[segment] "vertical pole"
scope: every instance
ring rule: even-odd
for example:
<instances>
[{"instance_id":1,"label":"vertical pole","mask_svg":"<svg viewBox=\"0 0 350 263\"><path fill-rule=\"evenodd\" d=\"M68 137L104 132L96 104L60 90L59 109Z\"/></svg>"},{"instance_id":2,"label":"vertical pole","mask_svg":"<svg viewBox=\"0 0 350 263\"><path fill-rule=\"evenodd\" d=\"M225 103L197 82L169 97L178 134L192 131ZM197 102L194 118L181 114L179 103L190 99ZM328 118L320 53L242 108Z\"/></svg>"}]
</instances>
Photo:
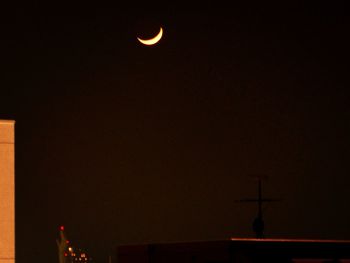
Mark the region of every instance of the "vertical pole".
<instances>
[{"instance_id":1,"label":"vertical pole","mask_svg":"<svg viewBox=\"0 0 350 263\"><path fill-rule=\"evenodd\" d=\"M262 218L262 193L261 180L259 177L258 186L258 216L261 220Z\"/></svg>"},{"instance_id":2,"label":"vertical pole","mask_svg":"<svg viewBox=\"0 0 350 263\"><path fill-rule=\"evenodd\" d=\"M256 218L254 219L253 224L253 230L256 234L256 238L264 238L264 225L262 211L262 205L263 201L262 196L262 189L261 178L259 178L258 183L258 201L257 199L258 205L258 214Z\"/></svg>"}]
</instances>

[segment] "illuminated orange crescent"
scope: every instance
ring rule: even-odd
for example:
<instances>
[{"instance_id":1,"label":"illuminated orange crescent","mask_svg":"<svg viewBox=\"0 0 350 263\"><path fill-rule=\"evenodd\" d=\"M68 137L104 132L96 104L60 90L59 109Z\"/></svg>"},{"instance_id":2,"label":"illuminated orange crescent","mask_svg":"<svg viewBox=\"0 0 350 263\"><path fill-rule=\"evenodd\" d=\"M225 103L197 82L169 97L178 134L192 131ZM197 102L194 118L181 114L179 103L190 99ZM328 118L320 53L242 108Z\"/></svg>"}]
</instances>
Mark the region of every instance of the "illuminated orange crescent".
<instances>
[{"instance_id":1,"label":"illuminated orange crescent","mask_svg":"<svg viewBox=\"0 0 350 263\"><path fill-rule=\"evenodd\" d=\"M147 45L153 45L160 41L160 38L161 40L163 34L163 30L161 26L159 32L155 37L148 39L142 39L137 37L138 41L140 41L142 44Z\"/></svg>"}]
</instances>

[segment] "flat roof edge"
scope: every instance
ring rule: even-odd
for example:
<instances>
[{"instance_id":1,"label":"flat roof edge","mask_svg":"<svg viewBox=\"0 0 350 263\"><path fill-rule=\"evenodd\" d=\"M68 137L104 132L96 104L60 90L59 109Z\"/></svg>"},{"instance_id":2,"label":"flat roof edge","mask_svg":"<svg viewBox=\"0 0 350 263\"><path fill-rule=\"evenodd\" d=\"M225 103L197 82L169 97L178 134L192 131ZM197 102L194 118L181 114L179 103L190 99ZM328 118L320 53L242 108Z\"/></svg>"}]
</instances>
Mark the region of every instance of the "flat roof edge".
<instances>
[{"instance_id":1,"label":"flat roof edge","mask_svg":"<svg viewBox=\"0 0 350 263\"><path fill-rule=\"evenodd\" d=\"M0 119L0 123L3 124L14 124L15 122L15 120L12 120Z\"/></svg>"}]
</instances>

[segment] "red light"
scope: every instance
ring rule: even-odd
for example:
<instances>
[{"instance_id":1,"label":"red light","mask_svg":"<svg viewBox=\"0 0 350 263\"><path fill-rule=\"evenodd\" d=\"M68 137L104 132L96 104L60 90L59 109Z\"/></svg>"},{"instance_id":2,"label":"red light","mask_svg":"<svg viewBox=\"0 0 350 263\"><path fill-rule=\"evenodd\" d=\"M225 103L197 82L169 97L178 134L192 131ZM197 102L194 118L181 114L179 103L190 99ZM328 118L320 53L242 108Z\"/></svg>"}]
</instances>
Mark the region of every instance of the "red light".
<instances>
[{"instance_id":1,"label":"red light","mask_svg":"<svg viewBox=\"0 0 350 263\"><path fill-rule=\"evenodd\" d=\"M67 257L69 255L66 253L64 253L64 256Z\"/></svg>"},{"instance_id":2,"label":"red light","mask_svg":"<svg viewBox=\"0 0 350 263\"><path fill-rule=\"evenodd\" d=\"M64 231L64 226L60 226L60 230L63 231Z\"/></svg>"},{"instance_id":3,"label":"red light","mask_svg":"<svg viewBox=\"0 0 350 263\"><path fill-rule=\"evenodd\" d=\"M67 245L69 242L69 240L66 240Z\"/></svg>"}]
</instances>

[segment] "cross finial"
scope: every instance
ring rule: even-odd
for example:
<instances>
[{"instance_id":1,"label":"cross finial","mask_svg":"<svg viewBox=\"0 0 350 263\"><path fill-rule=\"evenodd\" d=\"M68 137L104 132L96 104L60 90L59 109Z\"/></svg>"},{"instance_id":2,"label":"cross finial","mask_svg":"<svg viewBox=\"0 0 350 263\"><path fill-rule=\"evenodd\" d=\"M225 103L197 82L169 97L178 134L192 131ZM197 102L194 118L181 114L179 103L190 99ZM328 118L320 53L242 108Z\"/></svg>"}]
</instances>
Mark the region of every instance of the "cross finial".
<instances>
[{"instance_id":1,"label":"cross finial","mask_svg":"<svg viewBox=\"0 0 350 263\"><path fill-rule=\"evenodd\" d=\"M258 204L258 211L257 216L254 220L252 226L253 230L256 234L256 238L264 238L264 227L265 227L263 219L262 206L264 202L268 202L279 201L278 199L267 199L262 197L262 180L266 180L268 176L264 175L252 175L250 176L258 180L258 197L256 198L249 198L237 200L239 202L253 202Z\"/></svg>"}]
</instances>

